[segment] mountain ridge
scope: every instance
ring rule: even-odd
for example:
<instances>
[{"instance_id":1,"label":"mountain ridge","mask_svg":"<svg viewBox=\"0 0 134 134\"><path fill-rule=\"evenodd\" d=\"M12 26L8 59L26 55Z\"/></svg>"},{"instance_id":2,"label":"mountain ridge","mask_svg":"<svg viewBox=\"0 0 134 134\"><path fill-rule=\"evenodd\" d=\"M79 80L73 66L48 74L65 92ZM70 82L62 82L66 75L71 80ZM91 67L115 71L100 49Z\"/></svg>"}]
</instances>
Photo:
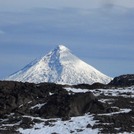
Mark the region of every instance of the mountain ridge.
<instances>
[{"instance_id":1,"label":"mountain ridge","mask_svg":"<svg viewBox=\"0 0 134 134\"><path fill-rule=\"evenodd\" d=\"M52 82L60 84L79 84L83 83L92 84L96 82L104 83L105 84L109 83L109 82L113 79L109 77L100 72L90 65L89 65L71 53L71 52L68 48L63 45L60 45L55 48L55 49L51 51L40 59L32 62L16 73L13 73L15 74L9 76L6 80L20 81L25 82L32 82L36 83L45 82Z\"/></svg>"}]
</instances>

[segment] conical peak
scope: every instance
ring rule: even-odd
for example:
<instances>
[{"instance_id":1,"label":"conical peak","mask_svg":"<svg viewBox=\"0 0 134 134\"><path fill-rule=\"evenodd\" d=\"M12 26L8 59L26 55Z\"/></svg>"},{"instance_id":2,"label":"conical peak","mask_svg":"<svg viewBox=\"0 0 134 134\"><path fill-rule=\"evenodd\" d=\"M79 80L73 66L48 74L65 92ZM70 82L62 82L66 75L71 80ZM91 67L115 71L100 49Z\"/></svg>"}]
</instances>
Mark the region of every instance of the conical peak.
<instances>
[{"instance_id":1,"label":"conical peak","mask_svg":"<svg viewBox=\"0 0 134 134\"><path fill-rule=\"evenodd\" d=\"M91 66L81 60L71 53L69 49L63 45L60 45L55 48L55 49L51 51L46 55L42 58L37 61L27 65L27 66L16 73L8 77L6 80L11 80L27 82L33 82L37 83L44 82L52 82L57 83L72 84L76 85L77 84L86 83L91 84L95 82L105 83L109 83L111 80L111 78L103 74Z\"/></svg>"}]
</instances>

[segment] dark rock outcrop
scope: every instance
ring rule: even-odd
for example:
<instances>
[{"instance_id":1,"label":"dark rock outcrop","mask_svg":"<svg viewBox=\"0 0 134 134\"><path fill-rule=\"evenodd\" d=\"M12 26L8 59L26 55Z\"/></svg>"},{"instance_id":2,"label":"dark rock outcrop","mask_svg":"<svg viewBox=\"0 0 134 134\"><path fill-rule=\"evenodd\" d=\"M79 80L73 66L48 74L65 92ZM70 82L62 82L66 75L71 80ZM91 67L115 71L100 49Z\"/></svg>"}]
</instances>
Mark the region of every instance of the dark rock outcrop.
<instances>
[{"instance_id":1,"label":"dark rock outcrop","mask_svg":"<svg viewBox=\"0 0 134 134\"><path fill-rule=\"evenodd\" d=\"M105 88L107 86L105 84L99 83L94 83L91 85L87 84L83 84L73 85L72 87L76 88L85 89L94 89Z\"/></svg>"},{"instance_id":2,"label":"dark rock outcrop","mask_svg":"<svg viewBox=\"0 0 134 134\"><path fill-rule=\"evenodd\" d=\"M122 75L114 78L108 85L111 86L121 87L125 87L134 85L134 74L128 74L126 75Z\"/></svg>"},{"instance_id":3,"label":"dark rock outcrop","mask_svg":"<svg viewBox=\"0 0 134 134\"><path fill-rule=\"evenodd\" d=\"M63 89L61 85L57 85L52 83L40 83L42 84L27 83L8 81L0 81L0 114L1 118L4 114L16 113L24 115L30 115L43 117L47 118L56 117L66 117L83 115L85 113L89 112L93 112L95 113L102 110L106 110L102 103L97 100L97 99L91 92L83 93L68 94L68 92L64 89Z\"/></svg>"},{"instance_id":4,"label":"dark rock outcrop","mask_svg":"<svg viewBox=\"0 0 134 134\"><path fill-rule=\"evenodd\" d=\"M91 85L87 84L81 84L70 86L74 88L87 89L100 89L100 88L104 89L108 89L112 87L116 87L114 88L119 87L126 87L134 85L134 74L125 74L127 75L122 75L114 78L111 82L106 85L101 83L95 83Z\"/></svg>"},{"instance_id":5,"label":"dark rock outcrop","mask_svg":"<svg viewBox=\"0 0 134 134\"><path fill-rule=\"evenodd\" d=\"M63 88L59 85L58 85L51 83L42 83L38 85L33 83L24 83L20 82L6 81L0 81L0 115L12 113L11 112L21 111L21 113L30 112L29 107L35 104L40 103L40 101L44 101L45 102L48 98L50 93L64 94L67 94L67 91L62 89Z\"/></svg>"},{"instance_id":6,"label":"dark rock outcrop","mask_svg":"<svg viewBox=\"0 0 134 134\"><path fill-rule=\"evenodd\" d=\"M43 116L47 118L54 117L62 117L66 118L74 116L79 116L89 112L93 113L97 113L101 111L104 111L105 109L104 105L96 99L96 97L90 92L86 92L88 93L79 93L72 95L67 95L69 94L64 95L60 95L56 94L50 97L46 105L45 105L39 110L40 114L40 116Z\"/></svg>"}]
</instances>

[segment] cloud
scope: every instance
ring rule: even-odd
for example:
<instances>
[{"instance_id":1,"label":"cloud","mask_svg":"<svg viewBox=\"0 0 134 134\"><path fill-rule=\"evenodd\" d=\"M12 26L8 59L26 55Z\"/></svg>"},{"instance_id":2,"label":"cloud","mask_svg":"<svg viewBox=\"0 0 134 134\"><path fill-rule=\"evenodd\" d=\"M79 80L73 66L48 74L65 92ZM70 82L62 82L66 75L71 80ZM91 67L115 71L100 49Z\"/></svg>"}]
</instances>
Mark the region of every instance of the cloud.
<instances>
[{"instance_id":1,"label":"cloud","mask_svg":"<svg viewBox=\"0 0 134 134\"><path fill-rule=\"evenodd\" d=\"M47 0L27 0L29 1L25 0L21 1L15 0L5 0L7 1L0 0L0 11L17 11L15 10L23 11L21 10L26 11L27 9L40 8L64 8L66 7L71 8L75 8L90 9L102 7L110 7L110 8L114 6L119 6L129 8L134 8L134 1L132 0L51 0L53 1Z\"/></svg>"}]
</instances>

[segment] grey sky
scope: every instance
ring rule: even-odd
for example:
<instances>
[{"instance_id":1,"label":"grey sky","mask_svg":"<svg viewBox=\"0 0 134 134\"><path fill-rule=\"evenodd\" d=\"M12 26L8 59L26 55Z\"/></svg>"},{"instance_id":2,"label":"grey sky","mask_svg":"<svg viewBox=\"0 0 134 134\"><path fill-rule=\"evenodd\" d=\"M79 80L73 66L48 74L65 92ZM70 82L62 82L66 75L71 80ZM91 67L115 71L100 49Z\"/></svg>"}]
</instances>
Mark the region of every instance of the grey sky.
<instances>
[{"instance_id":1,"label":"grey sky","mask_svg":"<svg viewBox=\"0 0 134 134\"><path fill-rule=\"evenodd\" d=\"M133 56L134 48L134 1L130 0L93 0L95 1L87 0L67 0L69 1L63 0L26 0L21 1L15 0L0 0L0 68L1 72L0 75L0 79L20 69L31 61L35 59L45 55L49 51L55 48L58 44L63 44L70 48L73 52L76 55L88 63L104 73L110 76L115 76L126 73L134 73L134 54Z\"/></svg>"}]
</instances>

